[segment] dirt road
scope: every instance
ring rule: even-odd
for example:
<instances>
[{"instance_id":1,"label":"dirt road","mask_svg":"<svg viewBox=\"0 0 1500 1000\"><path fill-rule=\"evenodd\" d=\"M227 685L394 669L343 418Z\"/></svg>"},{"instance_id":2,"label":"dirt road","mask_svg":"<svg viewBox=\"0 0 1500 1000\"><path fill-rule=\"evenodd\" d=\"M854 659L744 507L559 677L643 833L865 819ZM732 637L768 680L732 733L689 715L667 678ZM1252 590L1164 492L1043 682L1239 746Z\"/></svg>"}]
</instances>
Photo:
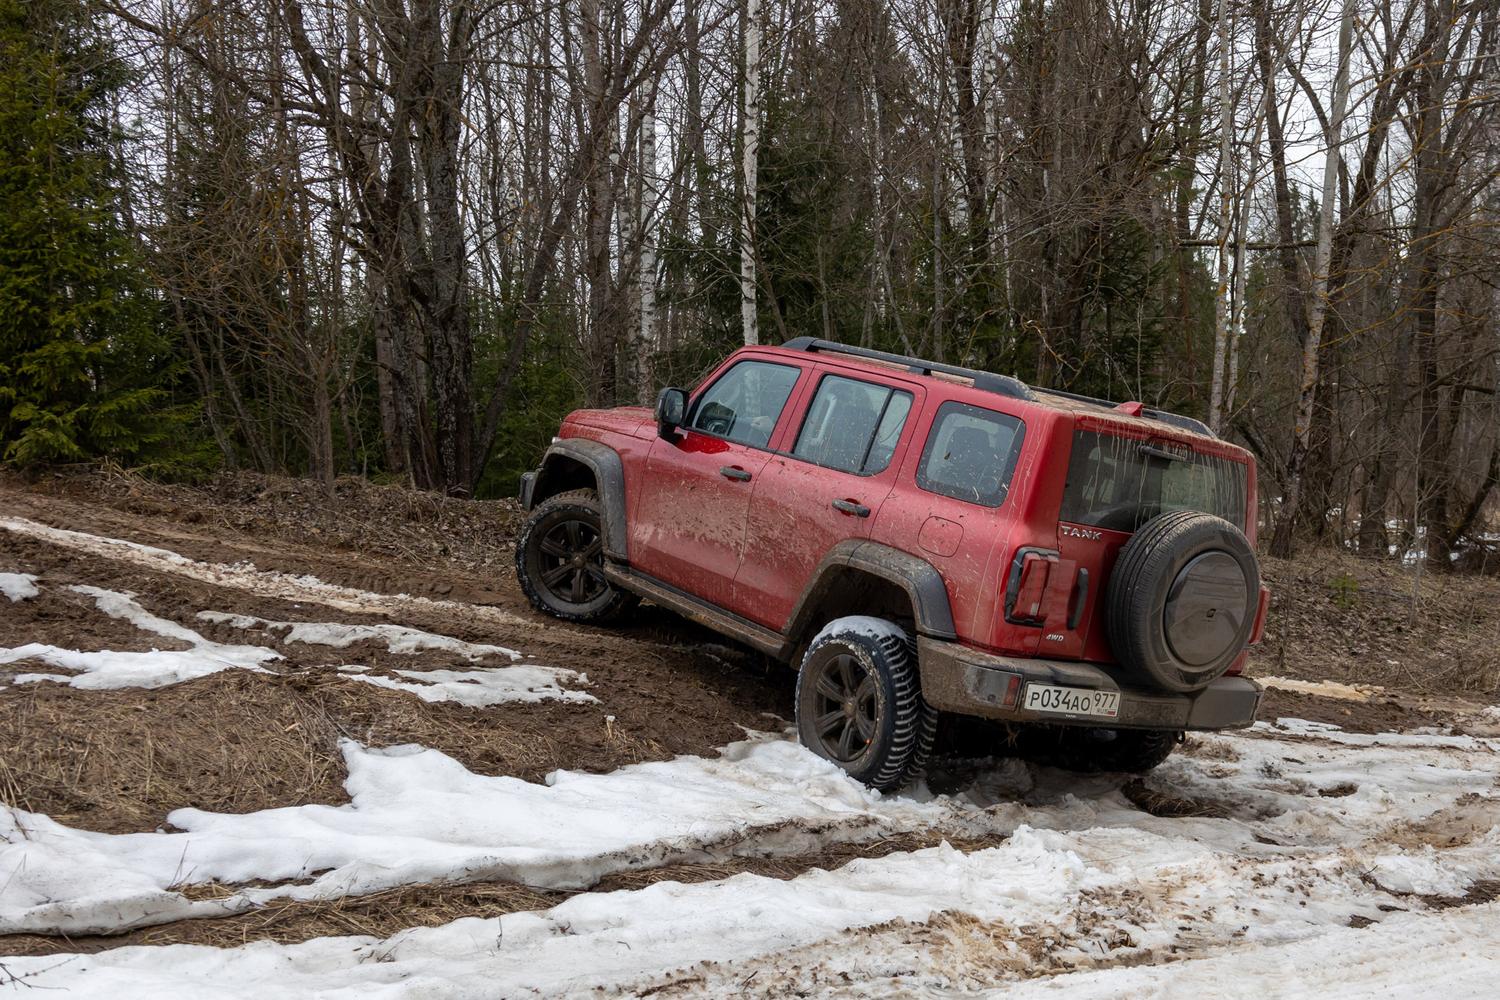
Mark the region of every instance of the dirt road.
<instances>
[{"instance_id":1,"label":"dirt road","mask_svg":"<svg viewBox=\"0 0 1500 1000\"><path fill-rule=\"evenodd\" d=\"M506 519L444 556L416 533L318 543L332 529L315 520L298 535L158 497L134 505L0 484L0 800L0 991L59 985L95 995L572 995L598 988L642 995L897 995L1067 988L1070 995L1369 995L1381 989L1487 996L1499 923L1500 713L1472 700L1406 697L1303 678L1276 689L1267 723L1242 734L1198 737L1148 779L1083 778L996 757L940 756L924 784L886 798L867 792L784 738L792 676L653 608L620 633L543 621L526 608L504 563Z\"/></svg>"}]
</instances>

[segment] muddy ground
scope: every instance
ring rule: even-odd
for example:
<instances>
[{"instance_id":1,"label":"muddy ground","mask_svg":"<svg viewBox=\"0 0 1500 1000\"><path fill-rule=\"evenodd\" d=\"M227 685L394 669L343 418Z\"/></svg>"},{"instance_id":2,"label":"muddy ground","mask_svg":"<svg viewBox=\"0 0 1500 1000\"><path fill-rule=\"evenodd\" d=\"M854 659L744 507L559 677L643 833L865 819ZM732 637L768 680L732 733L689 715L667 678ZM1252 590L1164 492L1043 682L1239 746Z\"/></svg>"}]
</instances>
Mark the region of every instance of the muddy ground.
<instances>
[{"instance_id":1,"label":"muddy ground","mask_svg":"<svg viewBox=\"0 0 1500 1000\"><path fill-rule=\"evenodd\" d=\"M86 585L133 593L146 610L219 642L264 645L283 655L262 673L232 670L158 689L80 690L58 683L11 684L35 664L0 665L0 784L0 800L84 829L115 833L158 829L179 806L231 812L346 800L341 739L378 746L417 743L449 753L473 771L538 781L556 768L606 772L634 762L710 754L750 730L780 729L791 715L792 673L665 612L646 606L629 628L610 631L563 625L532 613L515 584L510 551L520 513L514 504L453 501L348 480L331 500L310 484L258 477L225 477L204 488L162 487L128 477L95 475L32 481L0 477L0 515L160 547L209 564L245 564L382 594L431 598L402 606L399 619L378 601L363 610L269 596L1 530L0 571L36 573L44 592L32 601L0 601L0 647L36 642L76 649L173 649L173 642L107 615L67 586ZM1300 563L1265 563L1276 601L1266 643L1255 652L1250 673L1387 685L1378 697L1354 700L1272 688L1262 714L1331 723L1354 733L1467 726L1474 706L1494 699L1500 641L1500 580L1426 579L1417 583L1393 568L1321 558ZM378 674L464 665L447 652L396 655L377 642L338 648L289 642L277 631L206 623L194 616L211 609L279 621L398 623L465 640L523 649L538 664L586 672L595 703L538 702L470 709L349 681L334 668L357 663ZM567 895L508 885L412 886L337 904L288 904L220 920L195 920L92 941L0 936L0 955L183 941L225 944L266 937L289 941L336 933L389 933L401 927L551 905ZM818 855L631 873L597 889L636 887L659 877L695 882L749 869L786 878L808 869L925 845L917 839L837 847ZM1193 808L1144 797L1145 811Z\"/></svg>"}]
</instances>

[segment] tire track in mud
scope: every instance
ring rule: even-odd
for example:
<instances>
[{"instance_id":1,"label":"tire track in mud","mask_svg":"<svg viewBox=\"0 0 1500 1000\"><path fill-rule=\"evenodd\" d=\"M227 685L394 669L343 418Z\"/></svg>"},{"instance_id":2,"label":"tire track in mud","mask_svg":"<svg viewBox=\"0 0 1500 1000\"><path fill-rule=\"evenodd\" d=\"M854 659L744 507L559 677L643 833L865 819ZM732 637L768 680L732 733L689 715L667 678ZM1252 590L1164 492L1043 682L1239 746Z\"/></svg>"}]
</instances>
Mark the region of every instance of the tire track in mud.
<instances>
[{"instance_id":1,"label":"tire track in mud","mask_svg":"<svg viewBox=\"0 0 1500 1000\"><path fill-rule=\"evenodd\" d=\"M1374 854L1347 850L1293 860L1233 857L1215 853L1198 864L1148 862L1139 870L1122 870L1116 884L1081 890L1053 914L1015 919L977 917L958 891L953 907L934 911L926 920L895 919L845 931L798 947L729 961L706 960L658 976L597 983L637 995L777 997L795 995L881 997L885 996L990 994L998 988L1042 980L1071 996L1070 977L1082 975L1108 982L1100 973L1151 966L1151 976L1173 975L1173 967L1286 945L1312 942L1346 928L1379 928L1386 920L1436 918L1456 907L1485 906L1495 899L1493 851L1499 842L1493 835L1453 865L1474 879L1463 896L1447 897L1392 891L1369 879ZM1074 848L1087 866L1109 865L1109 856Z\"/></svg>"},{"instance_id":2,"label":"tire track in mud","mask_svg":"<svg viewBox=\"0 0 1500 1000\"><path fill-rule=\"evenodd\" d=\"M172 551L140 543L54 527L23 517L4 517L0 519L0 529L31 537L58 546L215 586L278 600L313 603L346 612L383 614L396 616L416 614L464 614L479 624L506 628L535 630L538 622L495 607L404 594L386 595L322 581L316 577L259 569L247 564L213 563L192 559ZM581 636L596 634L571 628L564 623L548 624L550 630Z\"/></svg>"},{"instance_id":3,"label":"tire track in mud","mask_svg":"<svg viewBox=\"0 0 1500 1000\"><path fill-rule=\"evenodd\" d=\"M48 682L5 688L11 674L36 670L24 662L0 667L0 788L11 804L52 815L78 828L114 832L152 830L170 810L190 805L235 812L347 800L339 741L348 737L376 747L416 742L449 753L476 773L513 776L535 783L559 768L599 773L636 763L693 754L711 757L750 728L764 729L790 699L790 685L685 646L653 646L629 635L575 631L557 635L540 617L521 628L497 628L478 620L484 609L452 601L403 604L412 613L394 615L376 606L355 614L227 587L211 572L207 582L182 574L174 552L144 565L118 556L132 547L106 544L98 554L23 532L0 531L0 570L27 568L40 574L41 595L16 603L0 598L0 645L42 641L71 649L136 651L187 646L109 616L68 588L83 584L133 592L144 609L224 643L254 642L283 654L261 674L232 671L151 690L80 691ZM484 706L422 700L423 691L389 690L356 680L338 669L356 664L414 685L474 667L465 652L495 640L528 653L524 663L587 672L585 691L600 701L507 702ZM426 648L397 655L385 641L360 640L347 647L309 645L274 630L247 630L197 616L215 609L276 622L305 622L324 631L389 632L392 620L463 641L456 650ZM505 665L509 657L488 656L487 665Z\"/></svg>"}]
</instances>

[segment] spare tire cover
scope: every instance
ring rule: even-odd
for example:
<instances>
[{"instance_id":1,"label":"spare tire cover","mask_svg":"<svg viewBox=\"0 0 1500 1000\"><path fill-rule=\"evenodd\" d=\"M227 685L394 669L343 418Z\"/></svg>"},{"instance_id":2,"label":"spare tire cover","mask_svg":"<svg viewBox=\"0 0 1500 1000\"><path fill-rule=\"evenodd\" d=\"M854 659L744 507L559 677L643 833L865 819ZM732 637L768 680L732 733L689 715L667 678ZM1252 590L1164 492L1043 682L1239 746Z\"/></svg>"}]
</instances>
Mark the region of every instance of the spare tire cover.
<instances>
[{"instance_id":1,"label":"spare tire cover","mask_svg":"<svg viewBox=\"0 0 1500 1000\"><path fill-rule=\"evenodd\" d=\"M1223 518L1196 511L1175 511L1158 516L1141 527L1120 551L1105 596L1106 636L1119 663L1139 681L1172 692L1197 691L1222 675L1246 646L1259 604L1260 576L1255 553L1241 530Z\"/></svg>"}]
</instances>

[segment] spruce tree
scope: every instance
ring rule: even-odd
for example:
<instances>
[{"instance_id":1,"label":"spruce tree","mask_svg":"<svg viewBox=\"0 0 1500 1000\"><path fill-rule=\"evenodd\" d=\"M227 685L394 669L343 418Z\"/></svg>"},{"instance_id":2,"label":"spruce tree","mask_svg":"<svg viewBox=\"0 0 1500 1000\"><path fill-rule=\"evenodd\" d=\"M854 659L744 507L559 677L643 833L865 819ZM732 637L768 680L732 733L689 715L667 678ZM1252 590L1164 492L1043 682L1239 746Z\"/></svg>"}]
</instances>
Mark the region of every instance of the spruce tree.
<instances>
[{"instance_id":1,"label":"spruce tree","mask_svg":"<svg viewBox=\"0 0 1500 1000\"><path fill-rule=\"evenodd\" d=\"M192 414L172 401L169 389L177 370L119 209L123 179L115 165L110 106L126 77L80 0L0 0L0 459L20 465L110 457L132 464L150 463L180 451L183 424Z\"/></svg>"}]
</instances>

